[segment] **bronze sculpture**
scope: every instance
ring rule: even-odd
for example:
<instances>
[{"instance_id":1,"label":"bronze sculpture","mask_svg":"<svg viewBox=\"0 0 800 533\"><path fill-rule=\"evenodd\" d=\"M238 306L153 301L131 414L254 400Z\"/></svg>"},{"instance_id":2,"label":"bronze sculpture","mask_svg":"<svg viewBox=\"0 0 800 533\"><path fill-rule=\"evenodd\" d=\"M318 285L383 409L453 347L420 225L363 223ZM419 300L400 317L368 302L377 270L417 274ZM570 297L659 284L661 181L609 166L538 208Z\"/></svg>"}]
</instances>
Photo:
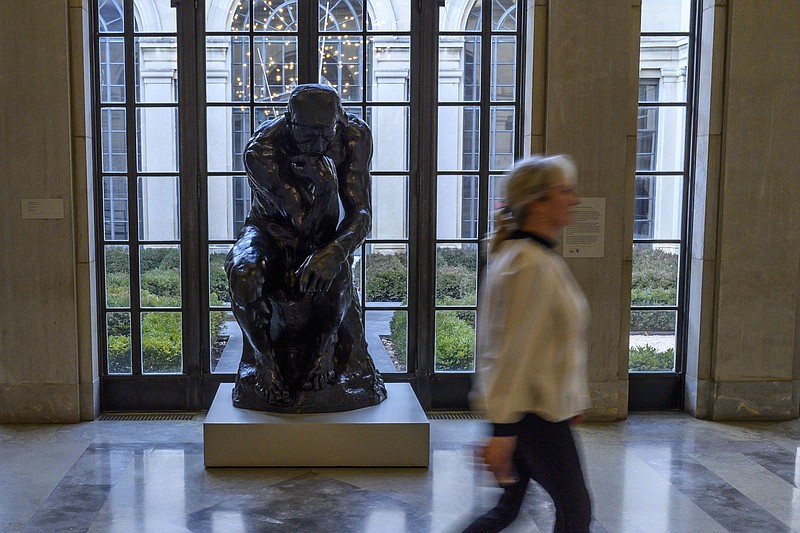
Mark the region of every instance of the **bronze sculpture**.
<instances>
[{"instance_id":1,"label":"bronze sculpture","mask_svg":"<svg viewBox=\"0 0 800 533\"><path fill-rule=\"evenodd\" d=\"M233 404L238 407L285 413L300 413L342 411L375 405L386 399L386 388L367 350L358 297L352 280L352 255L368 233L371 222L370 181L369 168L372 155L372 134L366 123L343 110L338 94L330 87L314 84L299 85L292 93L285 114L258 127L245 149L245 165L252 192L252 208L238 239L225 261L229 281L233 312L243 332L245 344L233 392Z\"/></svg>"}]
</instances>

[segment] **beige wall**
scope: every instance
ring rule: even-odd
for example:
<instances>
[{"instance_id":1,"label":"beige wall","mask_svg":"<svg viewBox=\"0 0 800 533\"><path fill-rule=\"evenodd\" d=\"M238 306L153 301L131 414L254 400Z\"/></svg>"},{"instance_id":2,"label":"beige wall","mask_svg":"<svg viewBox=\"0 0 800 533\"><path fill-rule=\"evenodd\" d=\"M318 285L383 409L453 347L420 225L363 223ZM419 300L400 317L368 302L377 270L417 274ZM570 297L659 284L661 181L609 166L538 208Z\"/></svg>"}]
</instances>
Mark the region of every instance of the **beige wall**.
<instances>
[{"instance_id":1,"label":"beige wall","mask_svg":"<svg viewBox=\"0 0 800 533\"><path fill-rule=\"evenodd\" d=\"M0 214L0 340L0 421L73 422L94 416L93 361L90 295L92 267L88 247L85 130L81 54L76 65L70 53L75 46L74 37L83 20L81 6L72 7L66 0L44 0L37 2L1 2L0 7L0 129L0 191L7 204ZM63 217L48 219L22 219L21 204L22 199L57 199L63 203Z\"/></svg>"},{"instance_id":2,"label":"beige wall","mask_svg":"<svg viewBox=\"0 0 800 533\"><path fill-rule=\"evenodd\" d=\"M798 104L800 43L792 21L800 20L800 4L794 0L705 0L695 197L686 400L688 411L705 418L796 418L800 401L800 212ZM98 407L94 296L94 261L90 179L87 84L88 63L84 49L87 0L42 0L38 2L1 2L0 12L0 191L9 204L0 214L0 245L5 253L0 265L0 421L75 421L94 417ZM526 139L533 151L573 153L581 171L581 196L606 197L606 257L568 261L592 305L590 377L597 418L621 418L627 415L627 331L630 282L640 3L635 0L531 0L529 9L535 34L531 47L535 68ZM20 200L27 198L54 198L63 200L64 218L42 220L21 219Z\"/></svg>"},{"instance_id":3,"label":"beige wall","mask_svg":"<svg viewBox=\"0 0 800 533\"><path fill-rule=\"evenodd\" d=\"M703 44L701 70L692 267L689 361L686 392L687 409L700 417L718 419L766 418L773 419L797 417L800 406L800 335L798 303L800 288L800 152L797 147L800 140L800 96L799 36L800 4L795 0L705 0L703 12Z\"/></svg>"}]
</instances>

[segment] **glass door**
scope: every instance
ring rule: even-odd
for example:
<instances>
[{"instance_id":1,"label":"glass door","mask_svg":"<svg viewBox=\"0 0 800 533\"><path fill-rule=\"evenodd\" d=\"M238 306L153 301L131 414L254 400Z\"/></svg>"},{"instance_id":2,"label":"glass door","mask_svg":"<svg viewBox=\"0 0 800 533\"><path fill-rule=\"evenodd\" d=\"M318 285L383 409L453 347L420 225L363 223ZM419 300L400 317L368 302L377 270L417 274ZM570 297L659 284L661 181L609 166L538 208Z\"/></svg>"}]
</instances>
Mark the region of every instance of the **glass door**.
<instances>
[{"instance_id":1,"label":"glass door","mask_svg":"<svg viewBox=\"0 0 800 533\"><path fill-rule=\"evenodd\" d=\"M247 140L260 124L285 112L291 90L301 83L323 83L337 88L347 111L365 120L372 128L374 149L371 171L372 229L352 261L370 353L386 380L412 382L425 407L464 406L474 363L474 330L480 267L480 240L491 227L490 215L502 200L496 192L513 159L521 154L523 9L517 10L517 0L471 0L467 2L424 2L416 0L199 0L195 3L164 0L94 0L98 175L98 247L103 253L99 274L103 294L101 336L103 408L107 410L154 409L194 409L210 405L218 384L234 380L242 348L242 333L232 315L223 263L243 224L252 202L242 157Z\"/></svg>"}]
</instances>

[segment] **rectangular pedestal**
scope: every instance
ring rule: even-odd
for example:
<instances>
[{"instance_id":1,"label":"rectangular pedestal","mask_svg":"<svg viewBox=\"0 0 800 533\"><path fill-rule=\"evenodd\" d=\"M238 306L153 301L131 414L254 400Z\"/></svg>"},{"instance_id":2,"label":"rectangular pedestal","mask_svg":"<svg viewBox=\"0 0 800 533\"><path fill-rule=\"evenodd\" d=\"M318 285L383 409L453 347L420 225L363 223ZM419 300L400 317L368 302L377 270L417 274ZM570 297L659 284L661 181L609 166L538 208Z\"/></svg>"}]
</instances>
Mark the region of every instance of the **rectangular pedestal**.
<instances>
[{"instance_id":1,"label":"rectangular pedestal","mask_svg":"<svg viewBox=\"0 0 800 533\"><path fill-rule=\"evenodd\" d=\"M234 408L231 399L233 384L223 383L219 388L204 423L204 462L207 467L228 466L232 467L249 466L372 466L402 466L425 467L429 466L429 422L409 384L391 383L386 385L388 398L379 405L345 412L289 415Z\"/></svg>"}]
</instances>

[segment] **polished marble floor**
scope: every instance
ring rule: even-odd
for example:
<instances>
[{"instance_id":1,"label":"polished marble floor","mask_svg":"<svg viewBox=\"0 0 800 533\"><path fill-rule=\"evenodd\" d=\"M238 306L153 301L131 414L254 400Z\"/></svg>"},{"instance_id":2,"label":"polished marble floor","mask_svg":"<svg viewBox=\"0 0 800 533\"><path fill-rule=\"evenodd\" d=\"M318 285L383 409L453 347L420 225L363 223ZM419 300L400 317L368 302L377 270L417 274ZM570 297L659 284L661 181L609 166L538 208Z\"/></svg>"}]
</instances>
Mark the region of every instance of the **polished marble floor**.
<instances>
[{"instance_id":1,"label":"polished marble floor","mask_svg":"<svg viewBox=\"0 0 800 533\"><path fill-rule=\"evenodd\" d=\"M485 425L475 420L431 420L431 465L429 469L319 468L254 469L203 468L202 412L191 421L100 421L70 425L0 425L0 531L165 532L455 532L495 502L498 491L471 461L472 446L483 438ZM578 430L592 497L595 532L691 533L736 532L800 532L800 421L765 423L721 423L696 420L682 413L634 414L626 421L582 424ZM552 504L540 489L532 485L521 515L507 531L550 531L553 523Z\"/></svg>"}]
</instances>

